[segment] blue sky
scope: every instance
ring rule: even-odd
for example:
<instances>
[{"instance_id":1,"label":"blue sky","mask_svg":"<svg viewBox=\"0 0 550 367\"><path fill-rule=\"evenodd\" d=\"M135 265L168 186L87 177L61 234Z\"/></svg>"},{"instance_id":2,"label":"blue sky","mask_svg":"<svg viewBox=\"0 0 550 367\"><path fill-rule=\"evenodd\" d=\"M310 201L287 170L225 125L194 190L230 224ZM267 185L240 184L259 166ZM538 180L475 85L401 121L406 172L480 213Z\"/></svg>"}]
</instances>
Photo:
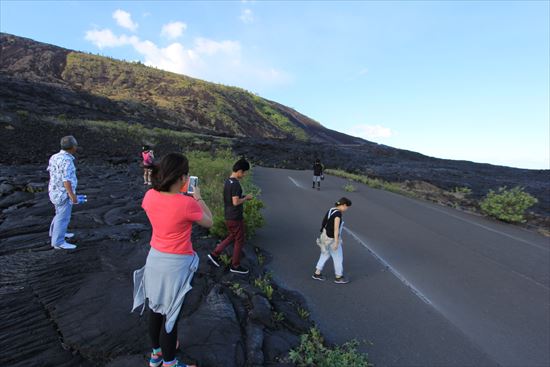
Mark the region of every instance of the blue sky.
<instances>
[{"instance_id":1,"label":"blue sky","mask_svg":"<svg viewBox=\"0 0 550 367\"><path fill-rule=\"evenodd\" d=\"M390 1L303 1L230 1L194 2L172 1L19 1L1 0L0 5L0 27L1 31L72 49L133 61L137 60L168 70L223 84L238 86L291 107L330 128L383 144L442 158L459 159L525 168L550 169L550 59L550 2L546 1Z\"/></svg>"}]
</instances>

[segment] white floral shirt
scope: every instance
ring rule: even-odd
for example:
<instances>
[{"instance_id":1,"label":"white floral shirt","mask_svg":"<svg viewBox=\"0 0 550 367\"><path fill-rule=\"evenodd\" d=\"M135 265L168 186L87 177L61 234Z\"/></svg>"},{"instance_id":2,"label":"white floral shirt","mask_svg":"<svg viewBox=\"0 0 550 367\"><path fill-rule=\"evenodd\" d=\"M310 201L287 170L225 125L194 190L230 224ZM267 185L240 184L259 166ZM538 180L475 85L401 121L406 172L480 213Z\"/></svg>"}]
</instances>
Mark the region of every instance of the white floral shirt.
<instances>
[{"instance_id":1,"label":"white floral shirt","mask_svg":"<svg viewBox=\"0 0 550 367\"><path fill-rule=\"evenodd\" d=\"M50 174L50 178L48 190L51 202L56 205L61 205L64 201L68 199L68 194L63 184L64 181L70 181L72 186L73 192L76 194L77 183L76 168L74 164L74 156L63 150L51 156L49 161L48 170Z\"/></svg>"}]
</instances>

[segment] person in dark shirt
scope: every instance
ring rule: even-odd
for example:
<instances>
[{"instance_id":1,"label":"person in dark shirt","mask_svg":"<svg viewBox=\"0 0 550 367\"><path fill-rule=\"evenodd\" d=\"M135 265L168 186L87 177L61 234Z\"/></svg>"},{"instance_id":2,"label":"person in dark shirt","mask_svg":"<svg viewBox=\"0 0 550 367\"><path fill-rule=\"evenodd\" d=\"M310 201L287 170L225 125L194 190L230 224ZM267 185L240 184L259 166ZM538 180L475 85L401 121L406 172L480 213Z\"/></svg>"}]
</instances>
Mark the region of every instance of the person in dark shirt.
<instances>
[{"instance_id":1,"label":"person in dark shirt","mask_svg":"<svg viewBox=\"0 0 550 367\"><path fill-rule=\"evenodd\" d=\"M312 278L317 280L324 281L325 279L321 272L327 260L332 257L334 265L335 274L335 278L334 282L338 284L345 284L349 282L343 275L343 262L342 239L342 232L343 226L342 213L348 210L352 204L349 199L343 197L335 203L335 207L329 209L325 215L322 222L320 242L325 246L322 251Z\"/></svg>"},{"instance_id":2,"label":"person in dark shirt","mask_svg":"<svg viewBox=\"0 0 550 367\"><path fill-rule=\"evenodd\" d=\"M323 170L324 168L319 159L316 159L316 160L313 166L313 184L312 188L315 189L315 184L317 181L317 190L320 190L320 184L323 177Z\"/></svg>"},{"instance_id":3,"label":"person in dark shirt","mask_svg":"<svg viewBox=\"0 0 550 367\"><path fill-rule=\"evenodd\" d=\"M243 158L233 164L232 175L224 181L224 210L226 226L229 234L223 241L219 243L212 253L208 254L208 258L215 266L220 267L220 261L219 256L230 243L234 241L234 247L230 271L234 273L246 274L250 271L241 265L240 266L241 250L244 242L245 230L244 226L243 203L254 198L251 194L244 195L239 181L245 177L250 167L250 163Z\"/></svg>"}]
</instances>

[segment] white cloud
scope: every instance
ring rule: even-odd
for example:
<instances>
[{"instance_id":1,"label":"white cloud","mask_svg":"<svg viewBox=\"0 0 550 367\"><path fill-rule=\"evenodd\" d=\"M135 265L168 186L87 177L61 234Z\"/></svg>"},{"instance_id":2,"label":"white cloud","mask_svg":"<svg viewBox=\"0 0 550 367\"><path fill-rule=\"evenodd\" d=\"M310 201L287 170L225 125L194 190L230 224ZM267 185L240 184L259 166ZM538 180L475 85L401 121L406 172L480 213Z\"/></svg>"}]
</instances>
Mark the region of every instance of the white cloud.
<instances>
[{"instance_id":1,"label":"white cloud","mask_svg":"<svg viewBox=\"0 0 550 367\"><path fill-rule=\"evenodd\" d=\"M114 12L112 16L116 21L118 25L134 32L138 29L138 24L134 22L131 18L131 14L127 12L120 9L119 9Z\"/></svg>"},{"instance_id":2,"label":"white cloud","mask_svg":"<svg viewBox=\"0 0 550 367\"><path fill-rule=\"evenodd\" d=\"M125 35L117 36L109 29L104 29L100 30L96 29L94 30L90 30L86 32L85 39L91 42L101 49L108 47L117 47L135 43L138 42L138 37L134 36L129 37Z\"/></svg>"},{"instance_id":3,"label":"white cloud","mask_svg":"<svg viewBox=\"0 0 550 367\"><path fill-rule=\"evenodd\" d=\"M223 41L219 42L203 38L196 38L195 41L195 48L196 52L203 54L209 55L213 55L218 53L222 53L235 55L240 54L241 48L239 42L233 41Z\"/></svg>"},{"instance_id":4,"label":"white cloud","mask_svg":"<svg viewBox=\"0 0 550 367\"><path fill-rule=\"evenodd\" d=\"M183 32L187 29L187 25L185 23L178 21L174 22L172 22L165 24L162 28L161 35L169 39L175 39L183 35Z\"/></svg>"},{"instance_id":5,"label":"white cloud","mask_svg":"<svg viewBox=\"0 0 550 367\"><path fill-rule=\"evenodd\" d=\"M367 68L363 68L363 69L359 71L359 75L366 75L368 73L368 69Z\"/></svg>"},{"instance_id":6,"label":"white cloud","mask_svg":"<svg viewBox=\"0 0 550 367\"><path fill-rule=\"evenodd\" d=\"M239 18L243 23L248 24L254 22L254 15L251 9L243 9Z\"/></svg>"},{"instance_id":7,"label":"white cloud","mask_svg":"<svg viewBox=\"0 0 550 367\"><path fill-rule=\"evenodd\" d=\"M363 124L361 125L357 125L353 126L346 131L347 134L369 140L380 138L389 138L393 136L393 133L391 129L380 125L369 125Z\"/></svg>"},{"instance_id":8,"label":"white cloud","mask_svg":"<svg viewBox=\"0 0 550 367\"><path fill-rule=\"evenodd\" d=\"M279 69L250 62L243 57L243 51L240 42L232 40L216 40L200 37L194 39L189 45L176 40L166 47L160 47L151 40L142 40L137 36L117 35L109 29L94 29L86 32L85 38L101 49L131 45L138 54L142 55L143 64L165 70L227 85L236 85L246 89L262 91L271 86L288 84L293 80L289 74Z\"/></svg>"}]
</instances>

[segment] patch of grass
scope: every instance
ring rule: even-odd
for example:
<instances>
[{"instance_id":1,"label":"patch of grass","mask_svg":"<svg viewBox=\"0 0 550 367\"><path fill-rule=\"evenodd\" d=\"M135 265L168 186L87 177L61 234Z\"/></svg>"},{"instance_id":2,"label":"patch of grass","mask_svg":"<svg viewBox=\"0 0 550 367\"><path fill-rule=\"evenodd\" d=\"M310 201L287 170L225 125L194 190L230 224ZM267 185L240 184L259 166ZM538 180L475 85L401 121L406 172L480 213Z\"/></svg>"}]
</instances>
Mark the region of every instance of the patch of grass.
<instances>
[{"instance_id":1,"label":"patch of grass","mask_svg":"<svg viewBox=\"0 0 550 367\"><path fill-rule=\"evenodd\" d=\"M263 254L258 254L260 255L257 255L258 263L258 265L263 266L265 262L265 256L261 255Z\"/></svg>"},{"instance_id":2,"label":"patch of grass","mask_svg":"<svg viewBox=\"0 0 550 367\"><path fill-rule=\"evenodd\" d=\"M354 192L356 191L356 187L350 182L347 183L347 184L343 186L343 189L347 192Z\"/></svg>"},{"instance_id":3,"label":"patch of grass","mask_svg":"<svg viewBox=\"0 0 550 367\"><path fill-rule=\"evenodd\" d=\"M284 313L280 312L275 312L272 314L272 318L274 322L279 323L284 321L285 317L284 318Z\"/></svg>"},{"instance_id":4,"label":"patch of grass","mask_svg":"<svg viewBox=\"0 0 550 367\"><path fill-rule=\"evenodd\" d=\"M225 254L221 254L219 257L220 260L224 266L225 267L229 267L231 265L232 259L229 255Z\"/></svg>"},{"instance_id":5,"label":"patch of grass","mask_svg":"<svg viewBox=\"0 0 550 367\"><path fill-rule=\"evenodd\" d=\"M16 114L20 121L25 121L27 120L29 116L29 112L25 110L18 110L17 109Z\"/></svg>"},{"instance_id":6,"label":"patch of grass","mask_svg":"<svg viewBox=\"0 0 550 367\"><path fill-rule=\"evenodd\" d=\"M254 280L254 285L262 291L270 301L272 298L273 292L273 288L271 284L271 277L268 273L262 277L259 277Z\"/></svg>"},{"instance_id":7,"label":"patch of grass","mask_svg":"<svg viewBox=\"0 0 550 367\"><path fill-rule=\"evenodd\" d=\"M299 307L298 307L297 311L299 316L303 319L305 320L309 318L310 314L305 308Z\"/></svg>"},{"instance_id":8,"label":"patch of grass","mask_svg":"<svg viewBox=\"0 0 550 367\"><path fill-rule=\"evenodd\" d=\"M139 115L148 113L152 109L162 112L169 112L170 123L198 124L202 127L214 131L220 131L220 126L227 133L237 136L244 136L247 132L239 121L246 120L259 125L270 124L277 129L270 128L262 129L266 137L283 138L290 135L300 140L308 140L308 135L304 130L290 121L276 105L243 89L204 81L146 66L141 63L119 61L111 58L77 52L71 52L67 55L66 64L62 74L63 79L77 89L108 98L125 106Z\"/></svg>"},{"instance_id":9,"label":"patch of grass","mask_svg":"<svg viewBox=\"0 0 550 367\"><path fill-rule=\"evenodd\" d=\"M341 177L353 181L365 184L373 188L377 189L381 189L408 196L413 197L417 196L413 193L408 191L402 187L399 183L395 183L384 181L379 179L371 178L367 176L363 175L353 174L342 170L330 169L326 169L324 172L327 174L331 174L335 176Z\"/></svg>"},{"instance_id":10,"label":"patch of grass","mask_svg":"<svg viewBox=\"0 0 550 367\"><path fill-rule=\"evenodd\" d=\"M466 187L455 187L453 191L453 193L461 195L465 197L471 194L472 190L470 188Z\"/></svg>"},{"instance_id":11,"label":"patch of grass","mask_svg":"<svg viewBox=\"0 0 550 367\"><path fill-rule=\"evenodd\" d=\"M240 296L244 295L244 288L240 285L242 284L237 283L233 283L230 288L236 295L240 297Z\"/></svg>"},{"instance_id":12,"label":"patch of grass","mask_svg":"<svg viewBox=\"0 0 550 367\"><path fill-rule=\"evenodd\" d=\"M503 221L513 223L520 223L526 221L524 216L527 209L539 201L536 198L525 192L522 187L518 186L508 190L506 187L499 188L498 192L490 190L485 199L480 204L482 211L488 215Z\"/></svg>"},{"instance_id":13,"label":"patch of grass","mask_svg":"<svg viewBox=\"0 0 550 367\"><path fill-rule=\"evenodd\" d=\"M347 367L371 367L366 355L361 354L356 350L359 343L355 340L344 344L341 346L330 347L326 346L322 336L317 328L312 328L308 334L302 335L300 345L289 352L289 360L299 367L334 367L338 366Z\"/></svg>"}]
</instances>

